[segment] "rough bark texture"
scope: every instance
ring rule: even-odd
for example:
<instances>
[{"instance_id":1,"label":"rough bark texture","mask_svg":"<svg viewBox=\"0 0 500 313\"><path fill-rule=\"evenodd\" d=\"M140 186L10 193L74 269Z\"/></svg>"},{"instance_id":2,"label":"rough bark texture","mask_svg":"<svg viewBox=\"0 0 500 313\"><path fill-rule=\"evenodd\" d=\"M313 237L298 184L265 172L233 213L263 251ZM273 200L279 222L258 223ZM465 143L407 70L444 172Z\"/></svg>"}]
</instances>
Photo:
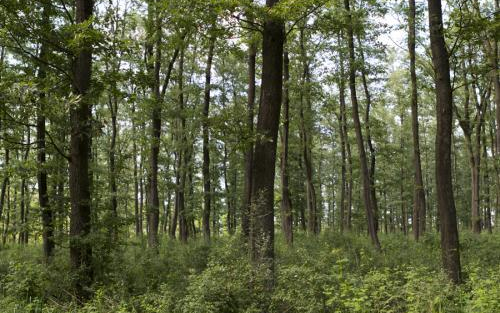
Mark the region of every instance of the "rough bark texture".
<instances>
[{"instance_id":1,"label":"rough bark texture","mask_svg":"<svg viewBox=\"0 0 500 313\"><path fill-rule=\"evenodd\" d=\"M285 238L287 244L290 245L293 243L293 231L292 208L289 186L288 161L289 141L289 126L290 122L289 109L290 102L289 95L289 81L290 77L289 68L290 59L289 61L288 50L284 54L284 88L283 111L283 130L281 138L282 149L281 162L281 196L282 194L281 208L282 228Z\"/></svg>"},{"instance_id":2,"label":"rough bark texture","mask_svg":"<svg viewBox=\"0 0 500 313\"><path fill-rule=\"evenodd\" d=\"M421 235L425 232L426 216L426 211L425 192L422 174L419 137L418 106L417 81L416 70L416 57L415 53L416 31L415 27L416 23L416 15L415 0L409 0L409 13L408 20L409 26L408 41L408 45L410 60L411 97L411 112L412 124L413 146L414 194L413 192L413 231L414 239L418 240Z\"/></svg>"},{"instance_id":3,"label":"rough bark texture","mask_svg":"<svg viewBox=\"0 0 500 313\"><path fill-rule=\"evenodd\" d=\"M203 236L206 241L210 241L210 233L211 189L210 166L209 137L209 128L208 121L210 104L211 80L211 71L214 52L215 41L215 37L213 34L210 39L208 55L207 56L207 62L205 72L204 106L203 107L203 122L202 126L203 130L203 163L202 168L204 191L204 203L202 220Z\"/></svg>"},{"instance_id":4,"label":"rough bark texture","mask_svg":"<svg viewBox=\"0 0 500 313\"><path fill-rule=\"evenodd\" d=\"M271 272L265 283L265 289L272 290L274 283L274 187L277 139L282 98L282 82L284 30L284 23L275 17L267 16L264 22L262 53L263 57L262 74L262 89L261 104L259 108L258 121L256 130L261 136L257 141L255 145L253 168L251 230L251 255L254 261L264 266ZM267 7L273 7L280 0L266 0Z\"/></svg>"},{"instance_id":5,"label":"rough bark texture","mask_svg":"<svg viewBox=\"0 0 500 313\"><path fill-rule=\"evenodd\" d=\"M93 280L92 255L92 247L89 237L91 229L91 206L89 162L91 153L91 109L90 100L87 94L90 89L92 60L92 44L86 42L75 58L73 64L73 92L81 97L79 104L70 110L71 131L70 146L69 180L71 207L70 230L70 254L71 266L77 277L74 282L76 297L85 298L90 294L87 289ZM93 15L93 0L76 0L76 23L84 23Z\"/></svg>"},{"instance_id":6,"label":"rough bark texture","mask_svg":"<svg viewBox=\"0 0 500 313\"><path fill-rule=\"evenodd\" d=\"M446 48L443 31L441 0L428 0L430 37L431 43L432 60L435 74L437 119L436 146L436 184L437 202L440 220L441 245L443 266L449 277L455 283L461 282L461 273L457 224L452 182L451 157L451 147L453 108L452 92L450 78L450 69L448 55Z\"/></svg>"},{"instance_id":7,"label":"rough bark texture","mask_svg":"<svg viewBox=\"0 0 500 313\"><path fill-rule=\"evenodd\" d=\"M349 84L351 97L352 111L352 116L354 123L361 167L361 177L363 185L363 198L367 219L368 229L373 245L378 249L380 249L380 245L375 227L373 212L374 212L371 196L371 187L366 155L360 121L359 115L357 95L356 92L356 75L355 60L354 39L352 22L349 0L344 0L344 5L348 15L347 29L349 54Z\"/></svg>"}]
</instances>

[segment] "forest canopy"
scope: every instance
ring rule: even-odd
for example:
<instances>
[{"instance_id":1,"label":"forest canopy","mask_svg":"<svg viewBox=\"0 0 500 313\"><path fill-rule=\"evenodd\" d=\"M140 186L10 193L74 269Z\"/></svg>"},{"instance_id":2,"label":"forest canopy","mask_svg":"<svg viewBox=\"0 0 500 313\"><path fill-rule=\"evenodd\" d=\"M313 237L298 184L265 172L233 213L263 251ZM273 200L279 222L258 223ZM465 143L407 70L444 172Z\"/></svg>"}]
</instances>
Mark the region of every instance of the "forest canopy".
<instances>
[{"instance_id":1,"label":"forest canopy","mask_svg":"<svg viewBox=\"0 0 500 313\"><path fill-rule=\"evenodd\" d=\"M500 149L499 0L389 0L130 0L1 0L0 13L0 312L500 312Z\"/></svg>"}]
</instances>

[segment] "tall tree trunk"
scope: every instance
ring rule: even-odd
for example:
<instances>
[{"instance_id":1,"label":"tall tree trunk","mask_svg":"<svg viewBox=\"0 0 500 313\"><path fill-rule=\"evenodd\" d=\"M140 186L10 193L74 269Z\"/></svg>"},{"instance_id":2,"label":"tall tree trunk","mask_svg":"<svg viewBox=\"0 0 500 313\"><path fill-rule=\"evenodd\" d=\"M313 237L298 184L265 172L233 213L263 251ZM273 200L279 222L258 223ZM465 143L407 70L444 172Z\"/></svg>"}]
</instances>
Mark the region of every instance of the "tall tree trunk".
<instances>
[{"instance_id":1,"label":"tall tree trunk","mask_svg":"<svg viewBox=\"0 0 500 313\"><path fill-rule=\"evenodd\" d=\"M136 237L142 236L142 228L140 216L139 197L139 189L138 166L137 158L138 154L137 143L137 138L138 134L137 132L135 119L136 119L135 113L136 108L136 104L134 102L132 105L132 132L133 136L132 141L133 141L132 146L133 152L132 150L133 156L133 166L134 188L134 209L135 231Z\"/></svg>"},{"instance_id":2,"label":"tall tree trunk","mask_svg":"<svg viewBox=\"0 0 500 313\"><path fill-rule=\"evenodd\" d=\"M341 185L340 204L340 208L339 219L340 231L342 234L346 225L346 211L347 205L346 200L346 193L348 188L348 184L346 178L346 159L347 131L346 118L345 87L345 83L344 54L340 51L340 70L338 82L339 94L340 109L339 116L339 130L341 145ZM340 43L342 39L340 33L338 37L338 42Z\"/></svg>"},{"instance_id":3,"label":"tall tree trunk","mask_svg":"<svg viewBox=\"0 0 500 313\"><path fill-rule=\"evenodd\" d=\"M360 121L358 106L358 101L356 93L356 77L355 58L354 41L353 28L349 0L344 0L344 5L347 12L348 23L347 24L349 56L349 83L352 107L352 116L354 123L361 167L361 177L363 185L363 196L365 209L367 218L368 230L373 245L378 249L380 249L380 245L375 227L373 212L374 212L371 196L371 192L369 172Z\"/></svg>"},{"instance_id":4,"label":"tall tree trunk","mask_svg":"<svg viewBox=\"0 0 500 313\"><path fill-rule=\"evenodd\" d=\"M441 245L443 266L449 277L455 283L461 282L461 273L459 249L459 242L452 182L451 157L452 120L453 116L453 102L450 75L449 57L446 48L444 37L442 15L441 0L428 0L429 18L429 24L431 44L432 59L435 75L437 115L436 150L436 183L437 201L440 220Z\"/></svg>"},{"instance_id":5,"label":"tall tree trunk","mask_svg":"<svg viewBox=\"0 0 500 313\"><path fill-rule=\"evenodd\" d=\"M284 234L287 245L291 245L293 242L293 231L292 208L289 186L288 161L289 143L289 126L290 122L289 109L290 104L289 91L289 83L290 79L289 66L290 61L289 58L288 51L284 51L284 74L283 80L284 88L283 111L283 132L281 137L282 139L281 172L281 193L282 197L281 206L282 229Z\"/></svg>"},{"instance_id":6,"label":"tall tree trunk","mask_svg":"<svg viewBox=\"0 0 500 313\"><path fill-rule=\"evenodd\" d=\"M402 105L399 103L397 104L401 107L400 118L401 123L400 138L400 154L401 158L400 163L400 197L401 219L401 229L405 237L408 233L408 213L406 207L406 203L404 195L405 185L405 169L406 165L405 163L406 157L404 152L405 142L404 129L404 125L405 111Z\"/></svg>"},{"instance_id":7,"label":"tall tree trunk","mask_svg":"<svg viewBox=\"0 0 500 313\"><path fill-rule=\"evenodd\" d=\"M177 189L176 200L178 208L179 226L179 233L181 242L186 243L188 238L188 227L185 204L185 189L187 169L187 158L188 160L187 149L186 124L186 119L184 115L184 108L185 104L184 95L184 57L185 51L182 47L180 58L178 73L179 77L178 81L179 95L179 110L180 114L179 123L179 133L178 137L179 145L179 152L177 168L178 173L177 182Z\"/></svg>"},{"instance_id":8,"label":"tall tree trunk","mask_svg":"<svg viewBox=\"0 0 500 313\"><path fill-rule=\"evenodd\" d=\"M46 166L46 143L45 139L46 133L46 121L45 114L46 96L45 92L40 92L39 101L37 112L36 134L37 138L37 162L38 167L37 176L39 205L41 209L42 221L42 229L43 253L45 261L49 262L52 256L55 245L54 238L54 228L53 211L50 206L48 192L48 176ZM46 0L43 3L43 19L46 26L50 25L50 1ZM41 90L44 90L46 75L46 67L43 63L38 70L38 77L40 81ZM46 43L42 43L40 51L40 59L45 61L48 57L48 51Z\"/></svg>"},{"instance_id":9,"label":"tall tree trunk","mask_svg":"<svg viewBox=\"0 0 500 313\"><path fill-rule=\"evenodd\" d=\"M409 26L408 41L408 45L410 60L411 96L411 111L412 123L413 145L414 188L413 197L413 232L414 238L417 242L419 238L425 231L426 217L426 211L425 192L422 174L420 151L419 134L418 109L417 77L416 74L416 54L415 50L416 42L416 15L415 0L409 0L409 13L408 20Z\"/></svg>"},{"instance_id":10,"label":"tall tree trunk","mask_svg":"<svg viewBox=\"0 0 500 313\"><path fill-rule=\"evenodd\" d=\"M209 132L209 127L208 123L210 103L211 81L211 73L215 42L215 35L211 35L209 45L209 49L207 57L207 62L205 72L204 106L203 107L203 121L202 125L203 129L203 163L202 168L204 191L204 203L202 220L203 236L206 241L210 241L210 233L211 189L210 164Z\"/></svg>"},{"instance_id":11,"label":"tall tree trunk","mask_svg":"<svg viewBox=\"0 0 500 313\"><path fill-rule=\"evenodd\" d=\"M147 223L148 227L148 244L150 248L156 249L158 245L159 207L158 184L158 164L159 148L161 132L161 111L160 88L160 72L162 52L161 49L161 20L157 1L152 1L148 3L147 40L146 48L148 73L150 77L150 86L152 94L151 127L151 142L149 160L148 183Z\"/></svg>"},{"instance_id":12,"label":"tall tree trunk","mask_svg":"<svg viewBox=\"0 0 500 313\"><path fill-rule=\"evenodd\" d=\"M252 37L248 52L248 75L247 108L247 130L251 137L246 146L244 157L245 172L244 173L244 189L242 211L242 231L244 236L248 237L250 233L250 210L253 176L252 178L253 170L253 156L254 146L253 142L254 120L254 111L256 88L256 65L257 45Z\"/></svg>"},{"instance_id":13,"label":"tall tree trunk","mask_svg":"<svg viewBox=\"0 0 500 313\"><path fill-rule=\"evenodd\" d=\"M74 282L75 294L80 298L85 298L89 296L88 288L93 280L92 253L92 245L89 238L91 230L91 208L90 179L89 164L91 153L91 123L92 117L90 100L87 94L89 90L91 81L92 53L92 44L87 42L81 48L74 59L73 68L73 92L81 97L78 105L71 108L70 113L71 127L70 150L69 179L71 206L70 235L70 257L72 269L77 277ZM92 16L94 4L92 0L76 0L76 23L87 23Z\"/></svg>"},{"instance_id":14,"label":"tall tree trunk","mask_svg":"<svg viewBox=\"0 0 500 313\"><path fill-rule=\"evenodd\" d=\"M370 111L372 106L371 95L369 88L367 76L366 63L363 49L361 40L358 35L358 43L361 60L361 75L364 93L365 93L366 104L365 113L365 125L367 148L368 146L370 161L369 173L370 183L370 191L372 200L375 231L378 232L379 226L379 220L378 203L376 195L375 180L376 157L376 153L373 144L371 135L370 118Z\"/></svg>"},{"instance_id":15,"label":"tall tree trunk","mask_svg":"<svg viewBox=\"0 0 500 313\"><path fill-rule=\"evenodd\" d=\"M271 271L266 280L265 288L270 291L274 286L274 187L277 140L280 116L280 110L282 99L282 89L283 79L282 74L283 64L284 22L275 17L267 16L264 23L262 53L263 57L262 74L262 87L261 104L259 108L258 121L256 131L263 136L256 141L254 155L252 193L252 211L251 243L250 247L252 259L258 263L262 264ZM280 0L266 0L267 8L273 8ZM263 304L263 311L267 311L266 304Z\"/></svg>"},{"instance_id":16,"label":"tall tree trunk","mask_svg":"<svg viewBox=\"0 0 500 313\"><path fill-rule=\"evenodd\" d=\"M118 108L118 102L117 95L118 91L116 87L116 82L112 83L111 91L112 95L109 95L109 99L108 104L111 115L111 139L109 151L109 189L111 193L110 201L111 207L110 221L109 230L112 241L116 240L118 235L118 231L117 227L118 223L118 215L117 184L116 179L117 175L116 164L116 145L118 130L117 122Z\"/></svg>"},{"instance_id":17,"label":"tall tree trunk","mask_svg":"<svg viewBox=\"0 0 500 313\"><path fill-rule=\"evenodd\" d=\"M20 231L19 244L27 244L28 238L27 223L27 219L28 214L27 209L28 205L27 196L27 187L28 183L27 182L28 178L23 176L21 180L20 192L21 196L20 203ZM30 150L31 140L31 131L30 126L26 127L27 139L23 159L24 167L28 160Z\"/></svg>"},{"instance_id":18,"label":"tall tree trunk","mask_svg":"<svg viewBox=\"0 0 500 313\"><path fill-rule=\"evenodd\" d=\"M302 156L304 161L306 178L306 198L308 213L308 231L312 234L319 234L317 207L317 200L315 188L313 181L313 176L312 153L311 149L312 141L312 133L310 125L311 105L310 78L309 67L309 63L305 49L304 27L300 29L300 47L303 70L301 82L300 105L299 113L300 121L300 131L302 146ZM305 101L307 105L303 105Z\"/></svg>"}]
</instances>

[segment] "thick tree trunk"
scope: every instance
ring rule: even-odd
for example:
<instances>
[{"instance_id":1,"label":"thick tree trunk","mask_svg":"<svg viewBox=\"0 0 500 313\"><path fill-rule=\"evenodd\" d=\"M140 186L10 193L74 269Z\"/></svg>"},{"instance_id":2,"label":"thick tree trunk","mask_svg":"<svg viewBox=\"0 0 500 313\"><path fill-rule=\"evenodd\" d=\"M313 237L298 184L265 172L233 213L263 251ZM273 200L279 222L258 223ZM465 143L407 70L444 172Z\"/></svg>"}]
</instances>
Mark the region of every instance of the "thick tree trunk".
<instances>
[{"instance_id":1,"label":"thick tree trunk","mask_svg":"<svg viewBox=\"0 0 500 313\"><path fill-rule=\"evenodd\" d=\"M147 31L148 41L146 45L147 63L148 73L150 77L150 86L152 94L151 127L151 142L149 160L148 183L147 219L148 231L148 244L150 248L156 249L158 245L159 207L158 184L158 164L159 148L161 132L161 110L160 87L160 72L162 52L161 49L161 22L157 1L153 1L148 4L148 12Z\"/></svg>"},{"instance_id":2,"label":"thick tree trunk","mask_svg":"<svg viewBox=\"0 0 500 313\"><path fill-rule=\"evenodd\" d=\"M411 96L411 111L412 123L413 145L414 188L413 199L413 232L414 238L417 242L419 238L425 231L426 217L426 211L425 192L422 174L420 151L419 134L418 109L417 77L416 74L416 55L415 51L416 39L416 15L415 0L409 0L409 16L408 21L409 25L408 44L410 59Z\"/></svg>"},{"instance_id":3,"label":"thick tree trunk","mask_svg":"<svg viewBox=\"0 0 500 313\"><path fill-rule=\"evenodd\" d=\"M354 123L361 167L361 177L363 185L363 198L367 219L368 229L373 245L378 249L380 249L380 245L375 227L375 225L373 213L374 211L371 199L371 187L366 155L360 121L359 115L357 95L356 94L356 79L355 58L354 41L353 28L349 0L344 0L344 5L348 15L347 31L348 33L349 61L349 84L351 96L352 110L352 116Z\"/></svg>"},{"instance_id":4,"label":"thick tree trunk","mask_svg":"<svg viewBox=\"0 0 500 313\"><path fill-rule=\"evenodd\" d=\"M262 89L261 104L259 108L258 121L256 131L263 136L256 141L254 154L253 165L252 202L251 241L250 247L252 259L256 262L262 264L271 271L265 283L265 288L269 291L273 289L274 281L274 187L277 139L280 116L280 110L282 99L282 87L283 79L282 75L283 61L284 27L284 23L275 17L267 16L264 23L262 52L263 56L262 75ZM277 4L280 0L267 0L266 4L269 9ZM264 311L266 311L266 304L264 304Z\"/></svg>"},{"instance_id":5,"label":"thick tree trunk","mask_svg":"<svg viewBox=\"0 0 500 313\"><path fill-rule=\"evenodd\" d=\"M89 90L91 81L92 53L92 47L91 43L86 43L75 57L73 65L73 92L81 97L79 104L71 108L70 113L71 128L70 147L69 179L71 206L70 233L70 254L71 266L77 277L74 282L75 294L80 298L85 298L89 296L88 288L93 280L92 253L92 245L89 238L91 230L91 210L90 179L89 164L91 152L91 123L92 117L90 100L87 94ZM76 23L86 23L92 17L94 4L92 0L76 0Z\"/></svg>"},{"instance_id":6,"label":"thick tree trunk","mask_svg":"<svg viewBox=\"0 0 500 313\"><path fill-rule=\"evenodd\" d=\"M440 220L441 245L443 266L449 277L455 283L461 282L461 274L458 233L457 226L455 205L453 192L451 164L451 148L453 105L452 91L450 77L450 70L449 61L444 38L442 15L441 0L428 0L430 37L431 41L432 61L434 66L436 90L437 120L436 145L436 183L437 201Z\"/></svg>"},{"instance_id":7,"label":"thick tree trunk","mask_svg":"<svg viewBox=\"0 0 500 313\"><path fill-rule=\"evenodd\" d=\"M208 55L207 56L207 62L205 72L204 106L203 107L203 121L202 125L203 131L203 163L202 168L204 191L204 203L202 221L203 236L206 241L210 241L210 228L211 196L210 160L209 137L209 127L208 123L210 103L211 81L211 71L214 52L215 40L216 40L215 35L212 35L210 39Z\"/></svg>"},{"instance_id":8,"label":"thick tree trunk","mask_svg":"<svg viewBox=\"0 0 500 313\"><path fill-rule=\"evenodd\" d=\"M289 91L289 82L290 78L289 67L290 60L289 59L288 51L284 51L284 88L283 111L283 130L282 137L281 174L281 193L282 197L281 206L282 232L283 231L286 243L290 246L293 242L293 230L292 207L289 186L288 161L289 143L289 126L290 122L289 109L290 104Z\"/></svg>"}]
</instances>

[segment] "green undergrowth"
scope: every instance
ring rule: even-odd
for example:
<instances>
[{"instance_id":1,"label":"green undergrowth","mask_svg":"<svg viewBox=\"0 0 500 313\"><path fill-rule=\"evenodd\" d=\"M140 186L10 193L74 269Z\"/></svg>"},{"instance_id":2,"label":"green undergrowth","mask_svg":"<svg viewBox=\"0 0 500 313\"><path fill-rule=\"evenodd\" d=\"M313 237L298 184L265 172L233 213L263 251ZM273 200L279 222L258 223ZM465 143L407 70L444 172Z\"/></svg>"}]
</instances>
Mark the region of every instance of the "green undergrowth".
<instances>
[{"instance_id":1,"label":"green undergrowth","mask_svg":"<svg viewBox=\"0 0 500 313\"><path fill-rule=\"evenodd\" d=\"M165 239L157 254L147 251L142 242L131 240L113 251L97 250L95 283L92 287L93 298L83 303L76 300L71 289L73 279L69 267L67 250L60 249L49 266L43 264L39 246L9 247L0 249L0 311L6 313L23 312L68 312L83 313L104 312L175 313L213 313L260 312L263 306L269 307L271 312L293 313L297 312L391 312L500 313L500 233L475 235L464 231L460 238L464 283L457 287L450 284L440 269L439 234L428 234L418 243L401 235L381 235L382 252L375 251L367 238L353 234L325 233L316 238L297 233L293 247L288 249L279 235L276 242L275 290L269 294L259 282L269 280L270 272L251 264L244 241L239 236L218 238L208 245L197 239L186 245Z\"/></svg>"}]
</instances>

